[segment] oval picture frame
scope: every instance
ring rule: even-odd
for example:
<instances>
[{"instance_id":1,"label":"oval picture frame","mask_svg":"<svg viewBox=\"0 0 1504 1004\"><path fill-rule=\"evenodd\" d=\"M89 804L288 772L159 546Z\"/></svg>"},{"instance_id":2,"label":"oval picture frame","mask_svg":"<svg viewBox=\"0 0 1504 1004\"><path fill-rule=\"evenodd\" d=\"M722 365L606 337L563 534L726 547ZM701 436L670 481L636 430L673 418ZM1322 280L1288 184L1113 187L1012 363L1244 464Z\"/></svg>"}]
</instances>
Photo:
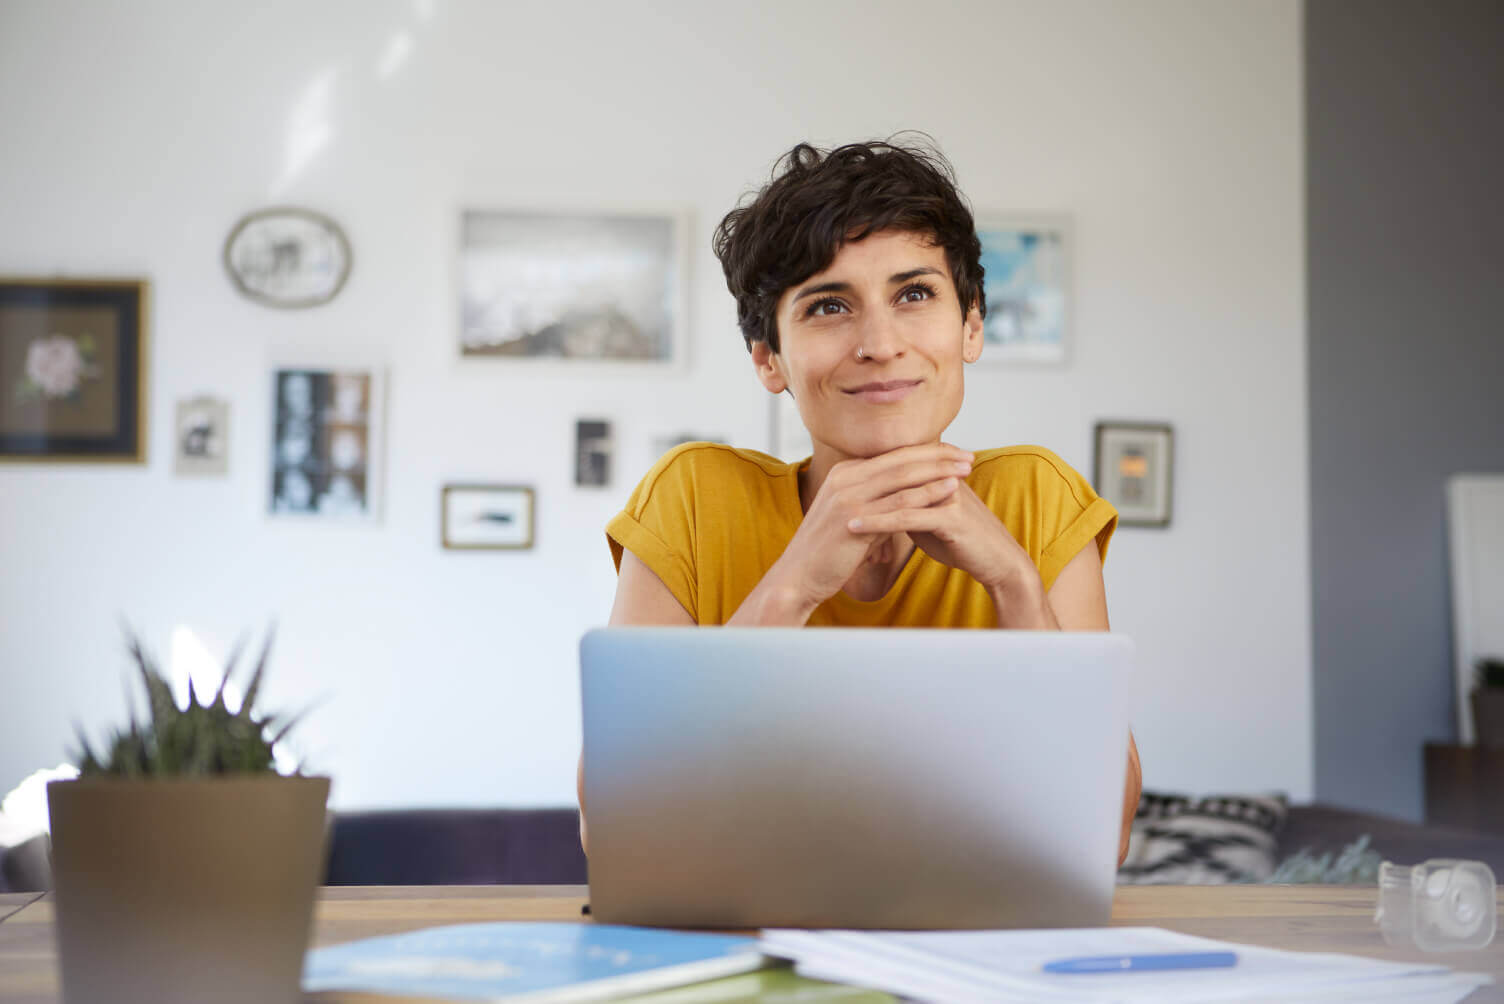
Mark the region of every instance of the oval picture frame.
<instances>
[{"instance_id":1,"label":"oval picture frame","mask_svg":"<svg viewBox=\"0 0 1504 1004\"><path fill-rule=\"evenodd\" d=\"M240 294L264 306L282 309L299 309L322 305L334 299L347 281L352 265L351 246L341 227L327 215L299 207L272 207L247 214L238 221L225 241L221 258L227 273Z\"/></svg>"}]
</instances>

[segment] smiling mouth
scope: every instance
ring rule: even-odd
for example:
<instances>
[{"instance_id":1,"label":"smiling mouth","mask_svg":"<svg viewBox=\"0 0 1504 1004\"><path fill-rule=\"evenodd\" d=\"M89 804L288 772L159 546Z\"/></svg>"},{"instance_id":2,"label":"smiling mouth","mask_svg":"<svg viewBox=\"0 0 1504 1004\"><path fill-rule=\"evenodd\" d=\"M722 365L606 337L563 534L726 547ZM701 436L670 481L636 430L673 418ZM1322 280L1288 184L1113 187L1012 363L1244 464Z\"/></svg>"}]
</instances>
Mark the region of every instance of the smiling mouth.
<instances>
[{"instance_id":1,"label":"smiling mouth","mask_svg":"<svg viewBox=\"0 0 1504 1004\"><path fill-rule=\"evenodd\" d=\"M891 380L893 381L873 382L844 390L846 394L871 403L885 403L901 400L921 384L922 380Z\"/></svg>"}]
</instances>

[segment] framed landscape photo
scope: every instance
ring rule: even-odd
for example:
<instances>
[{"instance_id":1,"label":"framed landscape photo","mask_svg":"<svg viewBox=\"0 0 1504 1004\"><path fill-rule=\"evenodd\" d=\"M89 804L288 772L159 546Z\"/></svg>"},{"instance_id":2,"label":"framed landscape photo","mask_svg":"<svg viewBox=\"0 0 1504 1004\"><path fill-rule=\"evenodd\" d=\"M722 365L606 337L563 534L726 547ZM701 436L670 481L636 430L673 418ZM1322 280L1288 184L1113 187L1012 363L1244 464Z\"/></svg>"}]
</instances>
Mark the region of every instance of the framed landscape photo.
<instances>
[{"instance_id":1,"label":"framed landscape photo","mask_svg":"<svg viewBox=\"0 0 1504 1004\"><path fill-rule=\"evenodd\" d=\"M379 513L383 443L384 379L381 370L360 368L288 367L272 371L272 445L270 461L269 507L271 515L373 521Z\"/></svg>"},{"instance_id":2,"label":"framed landscape photo","mask_svg":"<svg viewBox=\"0 0 1504 1004\"><path fill-rule=\"evenodd\" d=\"M1099 422L1095 428L1094 484L1099 494L1113 504L1119 514L1119 526L1168 527L1171 518L1173 479L1173 429L1167 424L1123 422Z\"/></svg>"},{"instance_id":3,"label":"framed landscape photo","mask_svg":"<svg viewBox=\"0 0 1504 1004\"><path fill-rule=\"evenodd\" d=\"M443 548L458 550L524 550L533 548L535 495L531 486L482 484L447 484L441 490L441 543Z\"/></svg>"},{"instance_id":4,"label":"framed landscape photo","mask_svg":"<svg viewBox=\"0 0 1504 1004\"><path fill-rule=\"evenodd\" d=\"M630 364L667 368L679 366L685 360L687 217L683 214L645 214L511 210L471 210L462 212L459 273L461 310L460 353L464 358L496 358L581 364Z\"/></svg>"},{"instance_id":5,"label":"framed landscape photo","mask_svg":"<svg viewBox=\"0 0 1504 1004\"><path fill-rule=\"evenodd\" d=\"M0 460L77 461L143 463L146 457L147 282L143 280L0 280Z\"/></svg>"},{"instance_id":6,"label":"framed landscape photo","mask_svg":"<svg viewBox=\"0 0 1504 1004\"><path fill-rule=\"evenodd\" d=\"M978 214L977 231L982 246L981 263L985 271L984 284L987 309L984 324L984 348L979 362L1063 363L1067 356L1071 316L1071 262L1073 236L1070 218L1057 214Z\"/></svg>"}]
</instances>

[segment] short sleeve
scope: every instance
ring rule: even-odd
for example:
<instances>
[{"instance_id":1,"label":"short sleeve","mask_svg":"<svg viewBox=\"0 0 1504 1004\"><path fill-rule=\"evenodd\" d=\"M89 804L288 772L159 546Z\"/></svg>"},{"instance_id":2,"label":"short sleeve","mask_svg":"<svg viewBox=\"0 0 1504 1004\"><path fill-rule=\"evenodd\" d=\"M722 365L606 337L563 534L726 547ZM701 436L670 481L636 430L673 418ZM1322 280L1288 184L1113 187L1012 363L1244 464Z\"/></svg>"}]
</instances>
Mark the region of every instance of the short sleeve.
<instances>
[{"instance_id":1,"label":"short sleeve","mask_svg":"<svg viewBox=\"0 0 1504 1004\"><path fill-rule=\"evenodd\" d=\"M660 579L685 609L698 621L697 582L695 566L693 474L687 453L694 444L687 444L664 455L647 473L634 490L623 509L607 523L606 532L613 561L619 571L623 550L629 550Z\"/></svg>"},{"instance_id":2,"label":"short sleeve","mask_svg":"<svg viewBox=\"0 0 1504 1004\"><path fill-rule=\"evenodd\" d=\"M1117 524L1118 514L1110 502L1099 496L1089 482L1061 459L1048 451L1040 450L1040 454L1053 474L1043 474L1040 479L1041 526L1046 533L1038 564L1042 583L1049 590L1064 567L1092 540L1096 541L1101 558L1105 562L1109 543Z\"/></svg>"}]
</instances>

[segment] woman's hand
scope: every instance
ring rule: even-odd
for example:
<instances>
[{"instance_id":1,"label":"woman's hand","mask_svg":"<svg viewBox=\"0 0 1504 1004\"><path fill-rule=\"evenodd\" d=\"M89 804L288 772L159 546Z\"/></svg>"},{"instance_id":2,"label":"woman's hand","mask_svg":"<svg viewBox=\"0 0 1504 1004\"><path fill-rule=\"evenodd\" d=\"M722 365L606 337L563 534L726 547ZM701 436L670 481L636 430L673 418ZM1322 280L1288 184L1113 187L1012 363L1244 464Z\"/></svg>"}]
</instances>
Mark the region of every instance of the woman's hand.
<instances>
[{"instance_id":1,"label":"woman's hand","mask_svg":"<svg viewBox=\"0 0 1504 1004\"><path fill-rule=\"evenodd\" d=\"M1016 542L1002 522L968 485L962 482L956 490L926 507L908 507L853 517L846 528L855 535L883 539L897 533L905 533L934 560L966 572L994 594L1011 587L1031 572L1038 573L1026 551Z\"/></svg>"},{"instance_id":2,"label":"woman's hand","mask_svg":"<svg viewBox=\"0 0 1504 1004\"><path fill-rule=\"evenodd\" d=\"M971 469L972 454L953 446L938 443L899 448L872 458L842 461L831 468L792 539L765 579L792 593L795 606L804 611L804 619L820 604L843 588L864 561L890 557L891 535L852 529L853 520L866 527L867 521L925 511L959 494Z\"/></svg>"}]
</instances>

